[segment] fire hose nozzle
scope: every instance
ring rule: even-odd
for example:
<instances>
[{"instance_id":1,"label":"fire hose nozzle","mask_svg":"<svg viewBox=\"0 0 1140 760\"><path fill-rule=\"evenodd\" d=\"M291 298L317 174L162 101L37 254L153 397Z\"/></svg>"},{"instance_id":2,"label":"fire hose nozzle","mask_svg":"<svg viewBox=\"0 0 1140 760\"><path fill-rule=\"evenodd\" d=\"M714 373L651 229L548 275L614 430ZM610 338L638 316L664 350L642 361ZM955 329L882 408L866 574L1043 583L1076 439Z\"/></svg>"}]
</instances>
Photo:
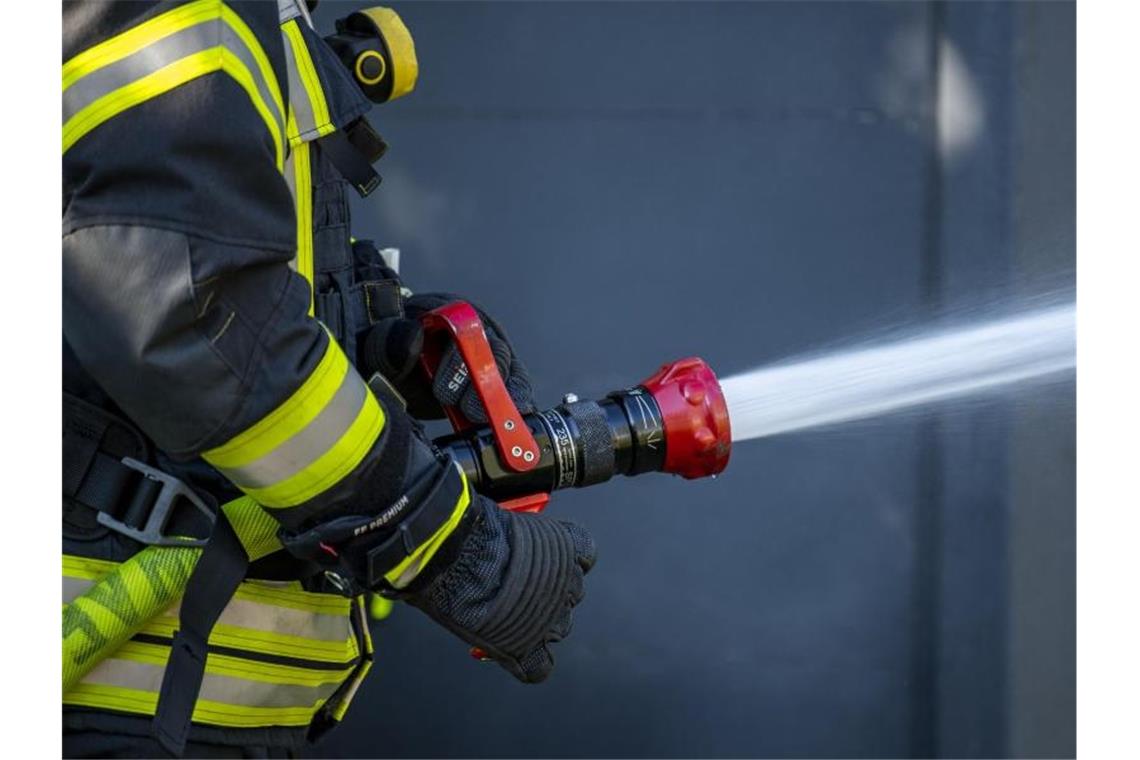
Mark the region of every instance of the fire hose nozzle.
<instances>
[{"instance_id":1,"label":"fire hose nozzle","mask_svg":"<svg viewBox=\"0 0 1140 760\"><path fill-rule=\"evenodd\" d=\"M480 317L471 305L457 300L423 316L424 337L420 363L429 383L437 371L448 337L455 342L469 370L470 380L486 410L489 424L476 425L456 407L443 407L456 432L435 441L464 471L472 488L510 510L541 511L553 491L602 483L617 474L630 476L652 471L673 473L691 479L717 475L726 467L732 446L727 403L714 373L702 359L691 357L666 364L639 385L616 392L599 401L584 401L569 393L558 407L523 416L508 393L492 355Z\"/></svg>"},{"instance_id":2,"label":"fire hose nozzle","mask_svg":"<svg viewBox=\"0 0 1140 760\"><path fill-rule=\"evenodd\" d=\"M661 471L681 475L689 480L719 474L727 465L731 450L731 433L727 405L716 376L704 361L694 356L664 365L655 373L640 384L655 400L660 410L665 441L665 458Z\"/></svg>"},{"instance_id":3,"label":"fire hose nozzle","mask_svg":"<svg viewBox=\"0 0 1140 760\"><path fill-rule=\"evenodd\" d=\"M514 511L538 511L545 506L549 493L566 488L578 488L604 482L616 475L632 476L648 472L668 472L690 479L714 476L726 468L732 446L727 406L714 373L701 359L693 357L667 364L638 386L611 393L600 401L580 400L571 394L558 407L521 417L540 454L533 467L523 471L504 459L493 425L472 426L435 441L461 465L474 489Z\"/></svg>"}]
</instances>

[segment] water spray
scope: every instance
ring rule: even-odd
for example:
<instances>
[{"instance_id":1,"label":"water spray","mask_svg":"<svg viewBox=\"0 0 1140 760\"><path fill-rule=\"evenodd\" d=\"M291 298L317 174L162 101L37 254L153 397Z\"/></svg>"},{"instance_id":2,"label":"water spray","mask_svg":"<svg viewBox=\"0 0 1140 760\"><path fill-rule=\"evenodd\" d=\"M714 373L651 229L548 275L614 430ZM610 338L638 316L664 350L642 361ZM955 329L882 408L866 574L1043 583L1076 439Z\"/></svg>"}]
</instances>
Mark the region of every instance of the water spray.
<instances>
[{"instance_id":1,"label":"water spray","mask_svg":"<svg viewBox=\"0 0 1140 760\"><path fill-rule=\"evenodd\" d=\"M435 441L460 464L473 488L511 510L541 511L554 490L599 484L615 476L665 471L691 479L717 475L727 466L733 442L876 417L919 406L983 393L1006 386L1066 377L1075 367L1075 306L1070 303L983 323L926 332L912 338L874 342L846 350L789 361L732 376L721 382L703 360L693 357L670 363L639 384L596 401L582 401L568 394L560 405L538 413L522 415L511 400L499 375L477 312L465 302L452 303L424 317L425 343L422 365L429 379L433 377L449 337L457 343L490 422L474 425L455 407L444 408L456 431Z\"/></svg>"},{"instance_id":2,"label":"water spray","mask_svg":"<svg viewBox=\"0 0 1140 760\"><path fill-rule=\"evenodd\" d=\"M1005 387L1068 377L1076 367L1075 305L1068 303L997 319L954 327L928 330L908 338L871 341L846 349L772 365L727 378L722 385L732 417L734 440L740 441L872 418L933 403L979 395Z\"/></svg>"}]
</instances>

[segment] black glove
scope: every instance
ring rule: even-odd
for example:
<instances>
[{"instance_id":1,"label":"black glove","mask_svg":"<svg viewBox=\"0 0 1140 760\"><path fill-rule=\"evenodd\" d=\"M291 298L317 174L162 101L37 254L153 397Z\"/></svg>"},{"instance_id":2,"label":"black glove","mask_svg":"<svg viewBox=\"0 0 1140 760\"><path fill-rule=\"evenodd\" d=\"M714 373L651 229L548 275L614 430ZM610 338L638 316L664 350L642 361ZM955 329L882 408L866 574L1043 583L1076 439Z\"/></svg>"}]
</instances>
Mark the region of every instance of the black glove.
<instances>
[{"instance_id":1,"label":"black glove","mask_svg":"<svg viewBox=\"0 0 1140 760\"><path fill-rule=\"evenodd\" d=\"M482 650L522 682L535 683L546 679L555 664L547 644L564 639L571 631L571 609L584 598L583 578L595 562L595 547L589 534L577 525L540 515L508 512L477 495L470 508L475 517L454 561L426 586L406 599L466 642Z\"/></svg>"},{"instance_id":2,"label":"black glove","mask_svg":"<svg viewBox=\"0 0 1140 760\"><path fill-rule=\"evenodd\" d=\"M420 320L425 313L463 298L457 295L442 293L426 293L411 295L403 302L405 317L396 317L379 322L367 336L362 350L361 365L367 375L379 371L405 398L410 415L419 419L438 419L444 416L441 405L456 406L471 421L480 423L488 421L483 405L470 382L468 370L456 346L452 342L445 350L431 387L426 384L418 362L423 348L423 329ZM521 413L534 412L535 407L529 374L520 360L515 356L505 332L499 324L479 308L475 307L483 322L491 350L507 390Z\"/></svg>"}]
</instances>

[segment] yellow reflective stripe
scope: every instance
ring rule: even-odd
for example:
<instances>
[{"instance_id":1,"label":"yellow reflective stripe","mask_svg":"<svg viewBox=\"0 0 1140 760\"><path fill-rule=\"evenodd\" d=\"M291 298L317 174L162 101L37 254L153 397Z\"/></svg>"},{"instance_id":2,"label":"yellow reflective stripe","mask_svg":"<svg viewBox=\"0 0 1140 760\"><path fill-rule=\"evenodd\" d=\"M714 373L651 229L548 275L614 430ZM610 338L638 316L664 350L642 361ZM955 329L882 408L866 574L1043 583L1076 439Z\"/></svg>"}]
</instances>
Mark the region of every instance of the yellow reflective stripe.
<instances>
[{"instance_id":1,"label":"yellow reflective stripe","mask_svg":"<svg viewBox=\"0 0 1140 760\"><path fill-rule=\"evenodd\" d=\"M194 722L233 728L249 728L265 726L305 726L309 724L321 703L308 708L272 708L225 704L200 698L196 703L192 718ZM143 715L154 715L157 703L157 693L115 686L80 683L63 697L64 704L114 710Z\"/></svg>"},{"instance_id":2,"label":"yellow reflective stripe","mask_svg":"<svg viewBox=\"0 0 1140 760\"><path fill-rule=\"evenodd\" d=\"M359 595L353 601L356 626L362 638L364 646L364 656L360 659L357 669L352 675L347 687L338 697L335 705L330 701L326 708L331 708L333 718L338 721L342 720L349 706L354 699L360 686L370 671L373 663L373 647L368 622L368 616L365 610L366 604L364 595Z\"/></svg>"},{"instance_id":3,"label":"yellow reflective stripe","mask_svg":"<svg viewBox=\"0 0 1140 760\"><path fill-rule=\"evenodd\" d=\"M343 682L356 666L356 662L346 662L345 667L338 669L315 669L292 665L251 660L213 652L207 658L206 672L270 684L312 686ZM165 666L170 656L170 645L134 641L128 641L116 652L113 659Z\"/></svg>"},{"instance_id":4,"label":"yellow reflective stripe","mask_svg":"<svg viewBox=\"0 0 1140 760\"><path fill-rule=\"evenodd\" d=\"M324 355L310 376L294 394L270 414L222 446L203 453L203 458L228 477L250 497L264 507L282 508L298 505L320 494L340 481L362 461L379 436L385 421L383 410L334 340L329 335Z\"/></svg>"},{"instance_id":5,"label":"yellow reflective stripe","mask_svg":"<svg viewBox=\"0 0 1140 760\"><path fill-rule=\"evenodd\" d=\"M204 21L217 17L219 0L197 0L157 16L76 55L65 63L62 70L62 84L64 91L80 78L102 67L135 53L159 39Z\"/></svg>"},{"instance_id":6,"label":"yellow reflective stripe","mask_svg":"<svg viewBox=\"0 0 1140 760\"><path fill-rule=\"evenodd\" d=\"M344 668L334 670L314 669L276 663L249 660L212 652L207 657L206 673L244 679L269 684L312 686L344 681L355 667L355 663L346 663ZM136 641L128 641L110 659L153 665L165 666L170 656L170 645ZM86 682L107 682L96 678L84 678Z\"/></svg>"},{"instance_id":7,"label":"yellow reflective stripe","mask_svg":"<svg viewBox=\"0 0 1140 760\"><path fill-rule=\"evenodd\" d=\"M463 481L463 489L450 518L409 556L385 574L385 579L396 588L401 588L410 583L429 562L449 535L455 530L470 502L470 494L467 480L461 469L460 474Z\"/></svg>"},{"instance_id":8,"label":"yellow reflective stripe","mask_svg":"<svg viewBox=\"0 0 1140 760\"><path fill-rule=\"evenodd\" d=\"M234 599L286 608L297 611L323 615L343 615L349 612L349 600L333 594L319 594L301 589L299 583L293 583L299 588L264 588L261 583L278 583L275 581L245 580L238 588ZM64 582L64 604L70 603L75 597L85 593L100 578L110 570L95 574L81 574L67 571L65 566L63 578ZM379 599L386 604L385 608L392 607L391 599L385 599L379 595L372 598L373 605Z\"/></svg>"},{"instance_id":9,"label":"yellow reflective stripe","mask_svg":"<svg viewBox=\"0 0 1140 760\"><path fill-rule=\"evenodd\" d=\"M351 600L340 595L310 592L301 589L298 582L281 583L270 581L250 580L243 583L239 588L235 598L320 614L337 615L347 615L351 608Z\"/></svg>"},{"instance_id":10,"label":"yellow reflective stripe","mask_svg":"<svg viewBox=\"0 0 1140 760\"><path fill-rule=\"evenodd\" d=\"M364 639L364 655L371 657L374 653L373 641L371 635L370 627L368 623L368 616L365 611L365 598L363 595L356 598L358 605L358 611L359 627Z\"/></svg>"},{"instance_id":11,"label":"yellow reflective stripe","mask_svg":"<svg viewBox=\"0 0 1140 760\"><path fill-rule=\"evenodd\" d=\"M360 647L347 624L344 641L323 641L296 635L242 628L221 623L217 623L210 633L209 644L243 650L258 654L281 655L335 664L348 664L360 656ZM177 606L155 617L139 628L138 633L169 638L179 629L178 610ZM62 607L67 610L66 602Z\"/></svg>"},{"instance_id":12,"label":"yellow reflective stripe","mask_svg":"<svg viewBox=\"0 0 1140 760\"><path fill-rule=\"evenodd\" d=\"M201 694L196 703L193 720L218 725L304 725L316 712L358 669L358 662L349 662L342 668L325 670L249 660L211 652L207 660ZM63 697L64 703L153 714L170 651L169 645L133 641L125 644L110 658L101 663Z\"/></svg>"},{"instance_id":13,"label":"yellow reflective stripe","mask_svg":"<svg viewBox=\"0 0 1140 760\"><path fill-rule=\"evenodd\" d=\"M198 77L221 70L229 74L247 93L269 130L275 146L276 166L280 171L283 166L283 140L276 122L260 94L249 70L234 54L220 45L193 54L153 72L98 99L72 116L63 126L63 152L67 151L82 137L98 126L122 112L171 90Z\"/></svg>"},{"instance_id":14,"label":"yellow reflective stripe","mask_svg":"<svg viewBox=\"0 0 1140 760\"><path fill-rule=\"evenodd\" d=\"M342 641L323 641L285 634L241 628L217 622L212 630L209 639L211 645L239 649L258 654L280 655L335 664L349 663L361 654L355 638L349 635ZM180 627L176 608L173 615L168 613L154 618L138 631L142 634L171 638Z\"/></svg>"},{"instance_id":15,"label":"yellow reflective stripe","mask_svg":"<svg viewBox=\"0 0 1140 760\"><path fill-rule=\"evenodd\" d=\"M348 634L344 641L321 641L271 632L243 629L217 624L210 638L211 643L216 640L217 645L243 649L266 654L276 654L337 664L345 663L359 656L360 652L354 636Z\"/></svg>"},{"instance_id":16,"label":"yellow reflective stripe","mask_svg":"<svg viewBox=\"0 0 1140 760\"><path fill-rule=\"evenodd\" d=\"M293 182L296 217L296 232L297 242L296 271L304 277L308 284L310 297L308 314L314 316L314 269L311 172L309 147L308 143L300 143L294 147L292 152ZM296 129L295 114L290 110L289 121L290 129Z\"/></svg>"},{"instance_id":17,"label":"yellow reflective stripe","mask_svg":"<svg viewBox=\"0 0 1140 760\"><path fill-rule=\"evenodd\" d=\"M262 654L280 655L336 664L348 663L360 654L355 638L347 633L344 641L323 641L274 632L253 630L217 623L212 630L209 639L210 644ZM139 632L145 634L170 638L180 626L176 615L165 614L149 621Z\"/></svg>"},{"instance_id":18,"label":"yellow reflective stripe","mask_svg":"<svg viewBox=\"0 0 1140 760\"><path fill-rule=\"evenodd\" d=\"M309 103L314 121L312 125L304 124L294 125L307 132L315 129L317 133L311 137L323 136L335 130L317 72L297 21L293 19L282 25L282 30L289 44L297 70L297 74ZM302 135L290 133L289 138L291 143L295 144L300 141ZM291 91L290 98L295 97Z\"/></svg>"},{"instance_id":19,"label":"yellow reflective stripe","mask_svg":"<svg viewBox=\"0 0 1140 760\"><path fill-rule=\"evenodd\" d=\"M314 613L332 615L346 615L351 611L353 600L336 594L312 592L304 590L297 581L275 581L248 579L240 584L234 598ZM120 563L63 554L63 573L65 577L97 581L118 567Z\"/></svg>"},{"instance_id":20,"label":"yellow reflective stripe","mask_svg":"<svg viewBox=\"0 0 1140 760\"><path fill-rule=\"evenodd\" d=\"M287 400L261 420L224 444L203 454L207 462L218 468L235 468L252 462L270 452L301 431L317 416L336 392L348 370L348 360L334 341L329 335L325 353L308 378Z\"/></svg>"},{"instance_id":21,"label":"yellow reflective stripe","mask_svg":"<svg viewBox=\"0 0 1140 760\"><path fill-rule=\"evenodd\" d=\"M355 697L361 685L371 670L373 663L371 660L365 660L360 665L359 671L353 676L352 681L332 712L334 719L338 721L343 720L344 716Z\"/></svg>"},{"instance_id":22,"label":"yellow reflective stripe","mask_svg":"<svg viewBox=\"0 0 1140 760\"><path fill-rule=\"evenodd\" d=\"M272 66L260 43L243 19L227 5L223 3L221 10L221 18L246 46L253 56L263 79L267 82L278 113L284 115L286 112L280 86Z\"/></svg>"},{"instance_id":23,"label":"yellow reflective stripe","mask_svg":"<svg viewBox=\"0 0 1140 760\"><path fill-rule=\"evenodd\" d=\"M219 0L200 0L156 17L79 54L64 64L65 119L62 144L64 153L86 134L120 113L201 76L220 71L229 74L245 91L269 130L274 145L276 167L282 169L285 155L284 110L280 87L267 56L243 20ZM158 65L153 59L167 57L186 45L201 45L211 38L226 37L217 30L228 30L245 48L240 51L231 50L224 42L201 49L163 66L142 73L138 68ZM111 81L101 81L107 77L92 77L91 92L79 93L77 102L67 91L88 76L121 61L125 70L111 72ZM197 25L200 33L192 40L177 41L171 36ZM261 79L256 78L241 57L248 53ZM145 55L139 60L126 60L154 45L149 62ZM264 83L274 110L265 99L259 81ZM209 21L223 24L215 28L205 26Z\"/></svg>"},{"instance_id":24,"label":"yellow reflective stripe","mask_svg":"<svg viewBox=\"0 0 1140 760\"><path fill-rule=\"evenodd\" d=\"M365 396L358 415L344 435L329 449L314 462L289 479L269 487L246 490L247 494L265 506L281 508L299 505L317 496L337 483L357 467L371 449L382 431L385 421L384 411L369 390ZM353 381L363 382L357 375Z\"/></svg>"},{"instance_id":25,"label":"yellow reflective stripe","mask_svg":"<svg viewBox=\"0 0 1140 760\"><path fill-rule=\"evenodd\" d=\"M221 66L221 47L218 46L195 53L149 74L96 100L81 110L65 123L63 129L63 152L67 151L79 139L93 129L119 113L168 91L195 78L218 70Z\"/></svg>"},{"instance_id":26,"label":"yellow reflective stripe","mask_svg":"<svg viewBox=\"0 0 1140 760\"><path fill-rule=\"evenodd\" d=\"M336 595L304 591L299 584L246 580L241 584L209 636L211 644L265 654L284 655L338 664L348 663L359 656L360 648L351 623L352 600ZM119 568L118 563L64 555L64 582L71 579L91 584ZM174 602L137 627L137 632L170 638L179 627L179 602ZM64 585L65 601L68 588Z\"/></svg>"},{"instance_id":27,"label":"yellow reflective stripe","mask_svg":"<svg viewBox=\"0 0 1140 760\"><path fill-rule=\"evenodd\" d=\"M278 171L283 171L284 153L284 139L279 130L278 125L268 107L259 93L252 74L242 61L227 49L221 48L222 52L221 61L221 68L233 78L246 92L255 108L269 129L274 142L275 156L275 165Z\"/></svg>"},{"instance_id":28,"label":"yellow reflective stripe","mask_svg":"<svg viewBox=\"0 0 1140 760\"><path fill-rule=\"evenodd\" d=\"M236 636L245 636L254 641L267 639L295 642L323 651L344 652L344 642L351 638L352 630L351 621L348 612L327 614L295 609L275 604L267 604L236 598L229 601L216 624L222 632L232 632ZM176 623L181 609L173 607L165 613L171 623Z\"/></svg>"},{"instance_id":29,"label":"yellow reflective stripe","mask_svg":"<svg viewBox=\"0 0 1140 760\"><path fill-rule=\"evenodd\" d=\"M71 577L92 580L97 580L118 567L120 563L109 561L64 554L62 558L63 575Z\"/></svg>"},{"instance_id":30,"label":"yellow reflective stripe","mask_svg":"<svg viewBox=\"0 0 1140 760\"><path fill-rule=\"evenodd\" d=\"M189 577L201 554L201 549L181 547L148 547L120 565L65 608L62 617L63 681L65 690L79 681L89 669L132 636L139 628L172 603L185 587Z\"/></svg>"}]
</instances>

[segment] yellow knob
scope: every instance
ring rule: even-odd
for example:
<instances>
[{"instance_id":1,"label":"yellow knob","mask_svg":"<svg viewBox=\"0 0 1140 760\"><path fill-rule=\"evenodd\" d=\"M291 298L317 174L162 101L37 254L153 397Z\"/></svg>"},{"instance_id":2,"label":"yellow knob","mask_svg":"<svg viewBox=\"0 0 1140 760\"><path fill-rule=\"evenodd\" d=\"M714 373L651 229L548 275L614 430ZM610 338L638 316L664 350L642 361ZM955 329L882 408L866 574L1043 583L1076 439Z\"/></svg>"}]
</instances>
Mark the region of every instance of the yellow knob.
<instances>
[{"instance_id":1,"label":"yellow knob","mask_svg":"<svg viewBox=\"0 0 1140 760\"><path fill-rule=\"evenodd\" d=\"M379 83L383 78L387 71L387 64L384 58L379 52L371 50L366 50L357 57L354 68L355 75L360 82L370 86ZM378 73L371 75L366 74L365 67L371 61L376 61L378 68Z\"/></svg>"},{"instance_id":2,"label":"yellow knob","mask_svg":"<svg viewBox=\"0 0 1140 760\"><path fill-rule=\"evenodd\" d=\"M413 90L418 76L418 66L413 39L408 29L395 11L384 7L374 7L359 11L372 21L382 36L389 53L389 61L393 82L388 100L393 100Z\"/></svg>"}]
</instances>

